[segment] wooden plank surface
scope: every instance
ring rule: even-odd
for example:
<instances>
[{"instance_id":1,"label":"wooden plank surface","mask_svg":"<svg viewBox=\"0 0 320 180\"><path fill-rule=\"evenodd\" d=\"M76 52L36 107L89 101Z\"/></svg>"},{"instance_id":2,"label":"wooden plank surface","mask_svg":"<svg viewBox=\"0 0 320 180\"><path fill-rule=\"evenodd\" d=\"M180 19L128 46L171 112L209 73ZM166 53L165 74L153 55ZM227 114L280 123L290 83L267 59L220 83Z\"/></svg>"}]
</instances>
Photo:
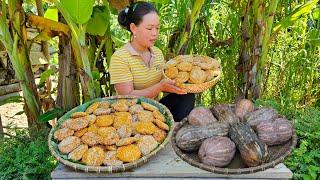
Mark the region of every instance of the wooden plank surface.
<instances>
[{"instance_id":1,"label":"wooden plank surface","mask_svg":"<svg viewBox=\"0 0 320 180\"><path fill-rule=\"evenodd\" d=\"M283 164L278 164L275 168L271 168L264 171L259 172L250 174L230 175L225 175L212 173L192 166L180 159L175 153L170 144L167 145L167 146L148 162L142 166L127 172L110 174L108 173L85 173L81 171L76 171L59 163L58 167L51 173L52 179L106 179L110 178L123 179L133 178L150 179L154 180L157 179L169 178L170 179L187 179L205 179L209 178L228 179L239 179L243 178L248 179L287 179L292 178L292 172Z\"/></svg>"}]
</instances>

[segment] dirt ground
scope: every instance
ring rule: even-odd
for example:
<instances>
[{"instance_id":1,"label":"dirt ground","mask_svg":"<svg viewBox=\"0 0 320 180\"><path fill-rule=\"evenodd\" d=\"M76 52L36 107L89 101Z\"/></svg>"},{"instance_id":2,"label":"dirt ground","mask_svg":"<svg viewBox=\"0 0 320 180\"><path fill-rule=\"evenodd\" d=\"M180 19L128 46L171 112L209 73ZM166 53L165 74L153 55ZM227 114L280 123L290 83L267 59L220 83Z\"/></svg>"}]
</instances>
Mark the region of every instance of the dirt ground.
<instances>
[{"instance_id":1,"label":"dirt ground","mask_svg":"<svg viewBox=\"0 0 320 180\"><path fill-rule=\"evenodd\" d=\"M8 103L1 106L0 107L0 113L2 124L5 127L9 125L9 124L14 126L21 127L28 127L27 118L24 112L23 111L23 102L19 102L21 103Z\"/></svg>"}]
</instances>

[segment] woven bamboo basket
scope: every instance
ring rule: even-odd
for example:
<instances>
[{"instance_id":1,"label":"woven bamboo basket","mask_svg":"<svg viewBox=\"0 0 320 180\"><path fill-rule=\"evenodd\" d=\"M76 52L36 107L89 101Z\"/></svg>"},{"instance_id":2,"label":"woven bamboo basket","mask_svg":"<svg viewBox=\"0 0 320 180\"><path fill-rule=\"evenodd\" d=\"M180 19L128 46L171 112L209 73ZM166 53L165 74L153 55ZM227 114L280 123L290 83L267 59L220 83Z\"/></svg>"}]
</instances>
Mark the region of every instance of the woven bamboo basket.
<instances>
[{"instance_id":1,"label":"woven bamboo basket","mask_svg":"<svg viewBox=\"0 0 320 180\"><path fill-rule=\"evenodd\" d=\"M187 93L200 93L215 86L219 80L220 79L222 70L220 65L220 73L215 77L209 81L199 84L185 83L177 84L177 86L187 91ZM212 58L207 56L199 55L180 55L172 59L178 58L185 59L190 59L196 57L196 56L201 57L205 57L211 59L212 59L215 61L217 61ZM164 72L163 71L163 75L166 79L170 79L170 78L166 76Z\"/></svg>"},{"instance_id":2,"label":"woven bamboo basket","mask_svg":"<svg viewBox=\"0 0 320 180\"><path fill-rule=\"evenodd\" d=\"M127 171L127 170L138 167L146 163L151 157L156 155L160 150L164 148L167 143L169 142L173 132L173 126L174 122L173 117L169 110L165 106L154 100L142 97L128 96L111 96L113 97L102 98L98 98L83 104L73 109L68 112L57 121L57 126L53 127L50 132L48 138L48 143L51 153L59 162L76 170L81 170L87 172L98 172L96 173L105 172L110 173ZM124 164L119 166L89 166L82 164L79 162L74 162L68 159L66 155L61 154L58 149L58 145L53 136L54 132L60 127L62 123L70 117L72 113L81 111L85 111L85 109L93 103L96 102L107 101L111 103L119 99L138 99L138 103L141 102L146 102L153 105L157 107L161 113L165 116L166 120L166 124L170 127L166 138L158 147L148 154L133 162Z\"/></svg>"},{"instance_id":3,"label":"woven bamboo basket","mask_svg":"<svg viewBox=\"0 0 320 180\"><path fill-rule=\"evenodd\" d=\"M201 163L198 157L198 152L185 152L179 149L176 143L176 134L180 128L182 128L188 122L186 117L181 122L176 124L171 140L173 149L179 157L191 165L210 172L222 174L245 174L252 173L265 170L271 168L284 161L284 160L292 151L295 147L297 142L297 137L294 129L293 131L293 135L291 139L286 143L281 145L273 146L268 147L270 158L268 162L258 166L254 167L246 167L242 161L241 156L238 150L237 150L233 159L229 165L223 168L219 167L211 166Z\"/></svg>"}]
</instances>

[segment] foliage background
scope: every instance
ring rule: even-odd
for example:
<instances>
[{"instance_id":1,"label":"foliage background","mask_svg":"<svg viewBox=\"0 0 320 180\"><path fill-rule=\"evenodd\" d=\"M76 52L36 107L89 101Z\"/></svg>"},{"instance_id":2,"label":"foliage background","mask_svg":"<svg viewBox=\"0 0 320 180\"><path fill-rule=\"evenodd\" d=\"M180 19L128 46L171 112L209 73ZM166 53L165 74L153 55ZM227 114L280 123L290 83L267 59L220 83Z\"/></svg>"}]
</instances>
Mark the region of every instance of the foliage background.
<instances>
[{"instance_id":1,"label":"foliage background","mask_svg":"<svg viewBox=\"0 0 320 180\"><path fill-rule=\"evenodd\" d=\"M275 23L287 17L289 26L281 29L271 41L266 63L265 88L261 98L255 101L256 106L272 106L294 123L299 138L297 147L290 157L286 159L285 164L294 172L294 179L318 179L320 172L320 80L320 6L318 2L311 12L292 21L291 15L298 7L310 1L296 0L280 0L275 17ZM238 1L206 0L201 10L199 17L194 26L190 41L188 53L202 54L219 58L223 71L223 76L216 87L197 95L197 105L211 106L217 103L233 103L237 97L237 86L240 84L236 69L239 58L239 52L241 44L240 31L242 15L241 8L247 1ZM50 179L50 173L58 163L50 155L47 145L46 136L47 132L42 132L35 138L31 138L26 131L15 129L11 132L15 137L7 136L0 141L0 179ZM168 45L173 34L182 30L186 22L185 18L196 0L154 0L155 5L159 12L161 19L160 35L156 44L163 52L165 56L169 59ZM130 33L120 28L117 22L117 11L111 8L110 28L115 48L119 47L130 39ZM206 24L209 28L213 38L219 41L224 41L230 38L233 40L231 44L217 47L208 41L208 33L205 28ZM36 12L33 0L24 1L24 8L26 12ZM58 68L58 54L54 54L50 60L50 64ZM58 39L54 38L49 41L53 48L58 49ZM44 10L54 9L53 5L44 2ZM51 79L56 80L57 74L51 73Z\"/></svg>"}]
</instances>

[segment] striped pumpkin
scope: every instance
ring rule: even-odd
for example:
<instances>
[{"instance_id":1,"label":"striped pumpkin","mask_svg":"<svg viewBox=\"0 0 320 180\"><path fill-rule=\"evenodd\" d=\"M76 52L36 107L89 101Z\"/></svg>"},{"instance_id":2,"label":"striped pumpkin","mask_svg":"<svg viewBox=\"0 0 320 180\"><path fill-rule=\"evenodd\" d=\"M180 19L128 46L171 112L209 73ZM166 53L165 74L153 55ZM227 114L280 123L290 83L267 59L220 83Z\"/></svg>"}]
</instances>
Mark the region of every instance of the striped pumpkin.
<instances>
[{"instance_id":1,"label":"striped pumpkin","mask_svg":"<svg viewBox=\"0 0 320 180\"><path fill-rule=\"evenodd\" d=\"M259 140L257 136L249 125L242 123L235 123L237 124L232 124L230 127L229 134L231 139L236 145L241 155L241 157L245 165L249 167L252 167L260 165L266 162L268 162L269 156L268 149L266 144L260 140Z\"/></svg>"},{"instance_id":2,"label":"striped pumpkin","mask_svg":"<svg viewBox=\"0 0 320 180\"><path fill-rule=\"evenodd\" d=\"M265 121L258 124L256 130L259 139L268 145L277 145L282 144L286 142L291 138L293 133L293 129L292 125L287 119L283 118L278 118L272 121Z\"/></svg>"},{"instance_id":3,"label":"striped pumpkin","mask_svg":"<svg viewBox=\"0 0 320 180\"><path fill-rule=\"evenodd\" d=\"M202 143L198 153L198 156L201 162L208 165L213 166L222 167L226 166L230 163L234 156L236 149L235 143L231 141L228 137L215 136L207 139Z\"/></svg>"},{"instance_id":4,"label":"striped pumpkin","mask_svg":"<svg viewBox=\"0 0 320 180\"><path fill-rule=\"evenodd\" d=\"M224 123L215 122L215 123L204 125L206 126L199 126L191 125L189 124L183 127L177 132L176 137L176 141L177 145L180 149L184 151L189 152L197 151L201 145L202 142L206 139L213 136L225 136L228 134L229 128L228 124Z\"/></svg>"}]
</instances>

